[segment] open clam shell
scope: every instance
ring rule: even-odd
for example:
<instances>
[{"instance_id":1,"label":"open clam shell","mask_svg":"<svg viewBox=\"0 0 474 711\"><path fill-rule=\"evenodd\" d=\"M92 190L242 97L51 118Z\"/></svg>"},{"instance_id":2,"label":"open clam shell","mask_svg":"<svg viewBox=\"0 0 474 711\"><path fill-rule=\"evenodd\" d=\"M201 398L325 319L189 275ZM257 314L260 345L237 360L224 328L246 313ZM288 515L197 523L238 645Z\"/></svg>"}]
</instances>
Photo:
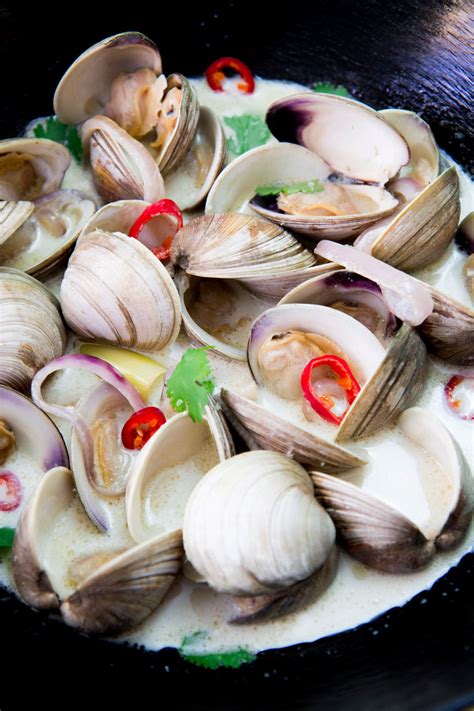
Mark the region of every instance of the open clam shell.
<instances>
[{"instance_id":1,"label":"open clam shell","mask_svg":"<svg viewBox=\"0 0 474 711\"><path fill-rule=\"evenodd\" d=\"M235 453L231 436L225 422L217 409L208 406L202 422L193 422L186 413L177 414L166 422L141 451L136 459L127 485L126 500L127 525L132 538L139 543L150 539L163 531L163 526L158 519L155 523L146 522L145 512L152 505L146 501L150 498L149 488L155 480L159 481L162 472L184 462L190 463L206 447L211 450L203 463L209 470L218 462L229 458ZM185 497L181 486L179 491L180 503L179 510L176 514L177 518L182 507L184 511ZM194 473L186 489L190 496ZM165 486L163 495L169 497ZM200 472L206 477L206 471Z\"/></svg>"},{"instance_id":2,"label":"open clam shell","mask_svg":"<svg viewBox=\"0 0 474 711\"><path fill-rule=\"evenodd\" d=\"M226 416L250 449L259 449L277 451L298 462L306 468L316 468L321 471L333 474L343 472L355 467L361 466L366 462L348 450L329 441L308 432L279 417L255 402L229 390L223 389L220 396Z\"/></svg>"},{"instance_id":3,"label":"open clam shell","mask_svg":"<svg viewBox=\"0 0 474 711\"><path fill-rule=\"evenodd\" d=\"M138 199L154 202L163 197L165 193L163 180L157 165L144 145L132 137L116 123L106 116L96 116L87 120L81 127L81 137L85 155L90 157L94 184L100 196L107 202L125 199Z\"/></svg>"},{"instance_id":4,"label":"open clam shell","mask_svg":"<svg viewBox=\"0 0 474 711\"><path fill-rule=\"evenodd\" d=\"M313 590L318 589L313 577L319 570L328 584L330 578L325 565L332 552L335 532L331 521L314 498L310 478L300 465L276 452L258 451L237 455L215 466L197 485L187 503L184 520L183 537L187 558L210 586L219 592L239 596L237 603L242 603L241 597L247 598L244 611L231 622L246 622L267 619L289 612L310 601L298 585L305 581ZM249 610L249 598L255 598Z\"/></svg>"},{"instance_id":5,"label":"open clam shell","mask_svg":"<svg viewBox=\"0 0 474 711\"><path fill-rule=\"evenodd\" d=\"M90 197L79 191L73 190L59 190L39 198L32 204L34 211L4 245L0 245L0 263L9 267L20 269L32 275L44 277L66 258L76 240L79 233L96 209L95 203Z\"/></svg>"},{"instance_id":6,"label":"open clam shell","mask_svg":"<svg viewBox=\"0 0 474 711\"><path fill-rule=\"evenodd\" d=\"M56 299L39 281L17 270L0 266L0 385L6 385L21 390L26 390L35 374L42 366L63 353L66 339L66 332L61 317Z\"/></svg>"},{"instance_id":7,"label":"open clam shell","mask_svg":"<svg viewBox=\"0 0 474 711\"><path fill-rule=\"evenodd\" d=\"M125 32L107 38L95 44L80 55L69 68L62 78L55 92L54 99L54 110L61 122L68 124L77 124L95 115L102 113L110 95L110 88L113 80L119 73L132 73L141 68L151 68L158 76L161 72L161 58L157 47L148 37L138 32Z\"/></svg>"},{"instance_id":8,"label":"open clam shell","mask_svg":"<svg viewBox=\"0 0 474 711\"><path fill-rule=\"evenodd\" d=\"M383 118L401 134L407 143L410 153L410 162L401 169L401 176L411 178L417 181L421 187L425 187L437 177L439 170L439 151L429 125L416 113L409 111L397 109L386 109L378 112Z\"/></svg>"},{"instance_id":9,"label":"open clam shell","mask_svg":"<svg viewBox=\"0 0 474 711\"><path fill-rule=\"evenodd\" d=\"M185 157L173 171L169 170L166 175L165 186L167 196L177 202L181 210L192 210L196 208L204 201L224 166L226 158L226 140L222 126L216 114L209 107L202 106L200 110L196 132L189 150Z\"/></svg>"},{"instance_id":10,"label":"open clam shell","mask_svg":"<svg viewBox=\"0 0 474 711\"><path fill-rule=\"evenodd\" d=\"M387 304L378 285L374 282L353 272L342 270L336 270L310 279L290 291L280 300L279 304L298 303L320 304L341 310L359 321L376 335L383 344L393 333L396 327L397 321Z\"/></svg>"},{"instance_id":11,"label":"open clam shell","mask_svg":"<svg viewBox=\"0 0 474 711\"><path fill-rule=\"evenodd\" d=\"M164 95L161 112L162 120L158 122L156 129L158 139L150 144L150 150L152 150L161 172L165 175L175 168L184 159L191 147L198 124L200 110L195 90L182 74L174 73L167 78L167 88Z\"/></svg>"},{"instance_id":12,"label":"open clam shell","mask_svg":"<svg viewBox=\"0 0 474 711\"><path fill-rule=\"evenodd\" d=\"M166 269L150 250L138 241L120 233L109 233L98 229L81 237L67 267L61 287L61 299L64 316L71 328L80 335L87 338L99 339L114 344L147 350L160 349L173 342L178 335L181 321L179 297L173 282Z\"/></svg>"},{"instance_id":13,"label":"open clam shell","mask_svg":"<svg viewBox=\"0 0 474 711\"><path fill-rule=\"evenodd\" d=\"M70 471L63 467L55 467L45 475L21 516L13 547L13 574L21 597L31 606L38 609L59 609L66 623L90 634L115 634L135 626L141 622L154 611L168 591L181 567L183 554L181 531L175 531L130 549L113 557L91 573L81 582L75 592L62 603L52 585L46 548L51 530L58 516L72 503L74 496L74 482Z\"/></svg>"},{"instance_id":14,"label":"open clam shell","mask_svg":"<svg viewBox=\"0 0 474 711\"><path fill-rule=\"evenodd\" d=\"M71 161L71 156L68 150L62 145L51 140L36 138L13 138L0 141L0 200L15 201L23 200L30 201L59 189L66 171Z\"/></svg>"},{"instance_id":15,"label":"open clam shell","mask_svg":"<svg viewBox=\"0 0 474 711\"><path fill-rule=\"evenodd\" d=\"M349 482L317 472L312 473L316 496L331 516L336 525L340 542L351 555L370 567L389 573L400 573L411 572L424 566L431 560L437 549L447 550L457 546L466 533L471 520L474 507L474 494L473 477L456 442L436 417L420 408L412 408L405 411L399 419L399 425L403 433L416 444L426 450L441 466L449 480L452 488L452 495L443 519L433 534L426 537L414 523L400 512L377 497L361 490Z\"/></svg>"},{"instance_id":16,"label":"open clam shell","mask_svg":"<svg viewBox=\"0 0 474 711\"><path fill-rule=\"evenodd\" d=\"M350 99L327 94L306 92L292 95L274 102L267 111L266 120L271 132L280 141L300 144L317 154L335 171L355 180L371 183L384 184L391 178L397 174L401 167L409 162L410 156L408 147L403 137L374 110L365 105Z\"/></svg>"},{"instance_id":17,"label":"open clam shell","mask_svg":"<svg viewBox=\"0 0 474 711\"><path fill-rule=\"evenodd\" d=\"M429 350L442 359L450 363L461 365L472 365L474 361L474 310L462 304L432 287L428 287L434 303L433 311L419 327L419 331Z\"/></svg>"},{"instance_id":18,"label":"open clam shell","mask_svg":"<svg viewBox=\"0 0 474 711\"><path fill-rule=\"evenodd\" d=\"M459 179L455 168L451 167L445 171L403 207L389 224L371 245L370 251L373 256L397 268L408 271L424 267L434 262L445 252L456 232L460 214Z\"/></svg>"},{"instance_id":19,"label":"open clam shell","mask_svg":"<svg viewBox=\"0 0 474 711\"><path fill-rule=\"evenodd\" d=\"M318 179L323 187L332 171L320 157L304 148L293 144L282 143L259 147L250 151L229 164L215 183L208 197L206 213L251 210L285 228L313 238L345 239L358 234L372 224L390 214L398 204L398 200L380 186L368 185L331 185L331 190L344 192L358 208L355 214L312 215L307 212L298 213L297 206L287 210L280 209L275 196L261 197L255 194L258 187L269 185L281 186ZM313 199L317 202L318 192ZM324 204L329 201L325 197Z\"/></svg>"}]
</instances>

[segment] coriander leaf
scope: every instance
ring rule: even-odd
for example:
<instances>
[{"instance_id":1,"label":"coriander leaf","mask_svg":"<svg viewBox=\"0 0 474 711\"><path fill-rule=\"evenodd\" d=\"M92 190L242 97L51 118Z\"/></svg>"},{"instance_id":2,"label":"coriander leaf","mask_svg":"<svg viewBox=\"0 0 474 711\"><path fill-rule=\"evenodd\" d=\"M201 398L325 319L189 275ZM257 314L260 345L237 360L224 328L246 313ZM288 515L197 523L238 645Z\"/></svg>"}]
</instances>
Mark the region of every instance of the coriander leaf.
<instances>
[{"instance_id":1,"label":"coriander leaf","mask_svg":"<svg viewBox=\"0 0 474 711\"><path fill-rule=\"evenodd\" d=\"M216 654L198 655L187 655L180 652L181 657L185 660L198 666L209 669L216 669L220 667L237 668L243 664L252 662L256 659L256 655L243 648L240 648L232 652Z\"/></svg>"},{"instance_id":2,"label":"coriander leaf","mask_svg":"<svg viewBox=\"0 0 474 711\"><path fill-rule=\"evenodd\" d=\"M344 97L351 97L350 93L344 86L340 85L335 85L331 83L317 82L312 86L312 90L316 92L336 95Z\"/></svg>"},{"instance_id":3,"label":"coriander leaf","mask_svg":"<svg viewBox=\"0 0 474 711\"><path fill-rule=\"evenodd\" d=\"M268 141L271 136L270 130L260 116L251 114L243 114L245 115L227 116L224 117L224 121L234 132L235 138L228 138L227 143L231 152L237 155L241 155L251 149L264 144Z\"/></svg>"},{"instance_id":4,"label":"coriander leaf","mask_svg":"<svg viewBox=\"0 0 474 711\"><path fill-rule=\"evenodd\" d=\"M168 381L166 393L176 411L183 412L187 409L190 417L194 422L201 422L205 407L208 403L209 397L214 393L215 383L212 378L211 367L206 352L210 347L190 348L185 352Z\"/></svg>"},{"instance_id":5,"label":"coriander leaf","mask_svg":"<svg viewBox=\"0 0 474 711\"><path fill-rule=\"evenodd\" d=\"M281 193L287 194L302 193L310 193L321 192L324 188L318 179L314 179L309 181L286 185L276 184L264 186L260 186L256 188L255 193L260 196L277 195Z\"/></svg>"},{"instance_id":6,"label":"coriander leaf","mask_svg":"<svg viewBox=\"0 0 474 711\"><path fill-rule=\"evenodd\" d=\"M15 533L15 529L8 527L0 527L0 548L12 548Z\"/></svg>"},{"instance_id":7,"label":"coriander leaf","mask_svg":"<svg viewBox=\"0 0 474 711\"><path fill-rule=\"evenodd\" d=\"M76 126L69 126L59 121L56 116L49 116L44 123L39 123L33 127L33 132L36 137L48 139L62 144L66 146L77 162L80 162L82 155L82 144Z\"/></svg>"},{"instance_id":8,"label":"coriander leaf","mask_svg":"<svg viewBox=\"0 0 474 711\"><path fill-rule=\"evenodd\" d=\"M214 669L221 667L237 668L242 664L251 662L255 660L256 655L245 649L239 648L231 652L227 652L212 654L198 654L195 645L209 636L205 630L199 630L183 638L182 642L178 651L182 658L187 661L203 668Z\"/></svg>"}]
</instances>

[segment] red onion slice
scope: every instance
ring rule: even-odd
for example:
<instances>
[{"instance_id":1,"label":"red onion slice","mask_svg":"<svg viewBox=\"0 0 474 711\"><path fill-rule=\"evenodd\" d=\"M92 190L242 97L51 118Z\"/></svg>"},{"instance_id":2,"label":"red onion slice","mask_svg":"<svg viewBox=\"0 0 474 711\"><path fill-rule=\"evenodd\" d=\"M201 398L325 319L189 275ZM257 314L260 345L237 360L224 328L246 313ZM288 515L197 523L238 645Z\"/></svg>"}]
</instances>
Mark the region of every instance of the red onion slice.
<instances>
[{"instance_id":1,"label":"red onion slice","mask_svg":"<svg viewBox=\"0 0 474 711\"><path fill-rule=\"evenodd\" d=\"M428 287L418 280L354 247L340 244L326 240L320 241L314 251L318 255L347 268L377 283L392 312L402 320L407 322L413 326L419 325L432 313L434 305Z\"/></svg>"}]
</instances>

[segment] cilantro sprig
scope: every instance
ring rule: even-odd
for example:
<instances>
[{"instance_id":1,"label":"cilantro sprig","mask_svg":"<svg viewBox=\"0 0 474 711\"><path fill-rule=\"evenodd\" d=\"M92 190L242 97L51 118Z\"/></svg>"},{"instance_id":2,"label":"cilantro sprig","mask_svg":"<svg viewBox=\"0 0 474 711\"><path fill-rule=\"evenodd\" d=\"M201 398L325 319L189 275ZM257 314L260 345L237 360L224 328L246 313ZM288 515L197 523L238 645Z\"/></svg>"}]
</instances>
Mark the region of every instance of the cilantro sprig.
<instances>
[{"instance_id":1,"label":"cilantro sprig","mask_svg":"<svg viewBox=\"0 0 474 711\"><path fill-rule=\"evenodd\" d=\"M315 92L331 94L344 97L351 98L350 92L342 85L335 85L331 83L319 82L313 84L312 89Z\"/></svg>"},{"instance_id":2,"label":"cilantro sprig","mask_svg":"<svg viewBox=\"0 0 474 711\"><path fill-rule=\"evenodd\" d=\"M266 144L271 136L270 131L264 121L260 116L252 114L243 114L245 115L227 116L224 117L224 122L234 132L235 138L231 137L227 138L227 144L230 151L236 155L241 155L255 147Z\"/></svg>"},{"instance_id":3,"label":"cilantro sprig","mask_svg":"<svg viewBox=\"0 0 474 711\"><path fill-rule=\"evenodd\" d=\"M187 410L190 417L194 422L202 422L204 410L215 388L215 383L212 377L211 367L206 352L211 347L207 346L202 348L189 348L183 355L167 383L167 395L172 405L177 412L183 412Z\"/></svg>"},{"instance_id":4,"label":"cilantro sprig","mask_svg":"<svg viewBox=\"0 0 474 711\"><path fill-rule=\"evenodd\" d=\"M71 126L64 124L55 116L49 116L46 120L35 125L33 129L34 135L39 138L46 138L65 145L79 164L82 158L82 143L76 126Z\"/></svg>"},{"instance_id":5,"label":"cilantro sprig","mask_svg":"<svg viewBox=\"0 0 474 711\"><path fill-rule=\"evenodd\" d=\"M196 654L196 644L207 637L208 633L204 631L198 631L184 638L178 651L180 655L184 660L203 668L212 669L216 669L220 667L237 668L243 664L252 662L256 659L256 655L249 651L243 648L239 648L233 651L211 654Z\"/></svg>"},{"instance_id":6,"label":"cilantro sprig","mask_svg":"<svg viewBox=\"0 0 474 711\"><path fill-rule=\"evenodd\" d=\"M12 548L15 533L15 529L8 527L0 527L0 548Z\"/></svg>"},{"instance_id":7,"label":"cilantro sprig","mask_svg":"<svg viewBox=\"0 0 474 711\"><path fill-rule=\"evenodd\" d=\"M322 192L324 188L318 179L313 179L309 181L289 184L288 185L276 184L262 186L258 186L255 190L256 195L262 196L277 195L281 193L289 195L296 193L309 193Z\"/></svg>"}]
</instances>

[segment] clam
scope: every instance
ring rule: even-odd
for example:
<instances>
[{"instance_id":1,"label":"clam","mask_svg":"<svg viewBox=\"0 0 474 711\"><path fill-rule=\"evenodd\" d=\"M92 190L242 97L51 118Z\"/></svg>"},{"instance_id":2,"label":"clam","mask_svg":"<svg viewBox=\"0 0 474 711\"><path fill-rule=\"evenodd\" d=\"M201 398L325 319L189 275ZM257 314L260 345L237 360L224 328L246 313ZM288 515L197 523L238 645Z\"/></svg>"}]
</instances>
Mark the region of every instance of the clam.
<instances>
[{"instance_id":1,"label":"clam","mask_svg":"<svg viewBox=\"0 0 474 711\"><path fill-rule=\"evenodd\" d=\"M462 221L459 226L455 236L455 240L457 245L462 251L468 255L464 265L464 272L466 287L470 296L474 301L474 216L474 212L470 212Z\"/></svg>"},{"instance_id":2,"label":"clam","mask_svg":"<svg viewBox=\"0 0 474 711\"><path fill-rule=\"evenodd\" d=\"M374 335L360 322L343 312L326 306L307 304L283 304L265 312L253 323L248 348L248 360L250 371L257 384L267 388L286 400L298 400L302 394L300 382L303 367L313 358L328 353L341 357L346 361L362 388L339 426L336 440L363 437L378 430L416 400L423 384L426 370L426 350L416 331L408 324L404 324L388 345L386 351ZM305 417L313 419L313 411L303 402Z\"/></svg>"},{"instance_id":3,"label":"clam","mask_svg":"<svg viewBox=\"0 0 474 711\"><path fill-rule=\"evenodd\" d=\"M310 478L300 465L276 452L259 451L241 454L221 462L203 477L193 491L186 506L183 530L183 537L186 556L194 568L214 590L234 596L239 612L230 622L245 623L272 619L306 606L330 584L336 570L335 535L334 527L329 517L315 500Z\"/></svg>"},{"instance_id":4,"label":"clam","mask_svg":"<svg viewBox=\"0 0 474 711\"><path fill-rule=\"evenodd\" d=\"M401 134L407 143L410 153L410 162L402 168L400 173L401 177L408 177L418 182L420 187L424 187L433 181L437 177L439 170L439 151L429 125L416 113L409 111L397 109L386 109L378 112L380 116Z\"/></svg>"},{"instance_id":5,"label":"clam","mask_svg":"<svg viewBox=\"0 0 474 711\"><path fill-rule=\"evenodd\" d=\"M464 305L434 288L428 287L434 303L433 311L419 327L419 331L430 351L440 358L450 363L461 365L472 365L474 361L474 310Z\"/></svg>"},{"instance_id":6,"label":"clam","mask_svg":"<svg viewBox=\"0 0 474 711\"><path fill-rule=\"evenodd\" d=\"M87 234L82 235L68 264L61 287L61 299L64 316L73 331L86 338L100 339L114 344L147 350L162 349L174 341L178 334L181 320L178 293L166 269L150 250L138 241L120 233L110 233L97 229Z\"/></svg>"},{"instance_id":7,"label":"clam","mask_svg":"<svg viewBox=\"0 0 474 711\"><path fill-rule=\"evenodd\" d=\"M90 157L93 174L94 184L100 196L107 202L125 199L138 199L154 202L163 197L165 193L163 180L157 165L146 148L108 117L96 116L87 120L81 127L81 137L85 155Z\"/></svg>"},{"instance_id":8,"label":"clam","mask_svg":"<svg viewBox=\"0 0 474 711\"><path fill-rule=\"evenodd\" d=\"M95 202L82 192L74 190L59 190L39 198L32 203L34 211L0 248L0 265L21 269L33 275L44 277L62 261L68 254L82 228L96 210Z\"/></svg>"},{"instance_id":9,"label":"clam","mask_svg":"<svg viewBox=\"0 0 474 711\"><path fill-rule=\"evenodd\" d=\"M334 520L341 544L352 556L370 567L389 573L408 573L425 566L433 557L437 550L450 550L460 543L468 529L474 508L474 492L473 477L456 442L436 417L420 408L409 408L399 417L399 427L406 436L430 455L444 472L449 483L451 494L448 502L436 517L433 512L424 532L404 514L375 496L342 479L315 472L311 473L316 496Z\"/></svg>"},{"instance_id":10,"label":"clam","mask_svg":"<svg viewBox=\"0 0 474 711\"><path fill-rule=\"evenodd\" d=\"M157 47L148 37L138 32L125 32L107 38L90 47L77 58L62 78L55 92L54 99L54 110L61 122L68 124L77 124L95 115L103 113L110 96L112 82L121 73L129 74L144 68L152 70L155 75L161 75L161 58Z\"/></svg>"},{"instance_id":11,"label":"clam","mask_svg":"<svg viewBox=\"0 0 474 711\"><path fill-rule=\"evenodd\" d=\"M4 267L0 267L0 385L7 385L20 390L26 390L36 372L44 365L57 356L61 355L65 346L66 334L56 300L40 282L22 272Z\"/></svg>"},{"instance_id":12,"label":"clam","mask_svg":"<svg viewBox=\"0 0 474 711\"><path fill-rule=\"evenodd\" d=\"M228 165L214 184L209 194L206 206L206 213L251 209L260 215L288 229L312 238L324 237L339 240L355 236L372 224L392 213L399 201L382 187L373 185L357 185L329 180L331 169L319 156L300 146L286 143L280 143L260 147L246 153ZM314 181L315 191L305 193L305 185L299 191L297 185ZM269 190L271 194L261 196L257 193ZM290 186L290 195L282 191Z\"/></svg>"},{"instance_id":13,"label":"clam","mask_svg":"<svg viewBox=\"0 0 474 711\"><path fill-rule=\"evenodd\" d=\"M30 201L18 200L0 200L0 248L6 241L28 218L34 210L34 203Z\"/></svg>"},{"instance_id":14,"label":"clam","mask_svg":"<svg viewBox=\"0 0 474 711\"><path fill-rule=\"evenodd\" d=\"M182 210L191 210L197 208L203 201L211 189L224 165L226 158L226 142L224 132L221 124L215 113L207 107L201 107L196 131L190 149L185 157L173 171L168 171L165 182L166 194L178 204Z\"/></svg>"},{"instance_id":15,"label":"clam","mask_svg":"<svg viewBox=\"0 0 474 711\"><path fill-rule=\"evenodd\" d=\"M213 407L207 406L205 415L202 422L193 422L187 413L176 414L160 428L141 451L135 461L128 481L126 495L126 508L128 529L133 539L139 543L147 540L172 528L181 527L185 503L197 481L219 462L231 457L234 453L232 439L226 425L218 411ZM181 476L181 485L176 482L179 468L184 466L185 481ZM171 512L160 507L160 497L165 499Z\"/></svg>"},{"instance_id":16,"label":"clam","mask_svg":"<svg viewBox=\"0 0 474 711\"><path fill-rule=\"evenodd\" d=\"M0 140L0 201L32 201L44 195L58 190L71 160L70 152L62 145L47 139L33 138L16 138Z\"/></svg>"},{"instance_id":17,"label":"clam","mask_svg":"<svg viewBox=\"0 0 474 711\"><path fill-rule=\"evenodd\" d=\"M21 597L32 607L43 609L60 609L63 619L70 625L90 634L115 634L139 624L155 610L168 591L181 567L182 557L181 531L176 531L134 547L117 555L101 556L107 560L80 582L75 592L62 602L53 588L51 581L50 561L47 555L47 543L52 528L58 516L68 508L74 497L73 479L70 471L62 466L51 470L45 475L21 516L13 547L13 571L16 584ZM101 557L96 557L97 564Z\"/></svg>"},{"instance_id":18,"label":"clam","mask_svg":"<svg viewBox=\"0 0 474 711\"><path fill-rule=\"evenodd\" d=\"M183 75L175 73L170 75L167 79L167 84L156 128L156 138L147 144L155 158L157 164L164 175L170 172L183 160L190 149L196 132L199 116L199 106L195 90Z\"/></svg>"},{"instance_id":19,"label":"clam","mask_svg":"<svg viewBox=\"0 0 474 711\"><path fill-rule=\"evenodd\" d=\"M441 257L448 247L455 235L460 213L459 188L459 179L455 168L450 167L401 208L380 233L374 235L374 239L368 240L366 235L361 235L354 245L369 252L375 257L399 269L409 271L427 266Z\"/></svg>"},{"instance_id":20,"label":"clam","mask_svg":"<svg viewBox=\"0 0 474 711\"><path fill-rule=\"evenodd\" d=\"M310 277L332 269L333 265L319 265L313 255L307 250L289 233L278 226L260 218L236 213L206 215L193 219L178 232L171 248L171 261L175 268L180 268L189 275L215 279L237 279L253 293L271 298L281 298L289 289Z\"/></svg>"},{"instance_id":21,"label":"clam","mask_svg":"<svg viewBox=\"0 0 474 711\"><path fill-rule=\"evenodd\" d=\"M360 103L350 99L332 95L308 92L289 96L274 102L267 111L266 121L273 135L280 141L300 144L312 151L330 166L331 170L357 181L379 184L384 184L398 173L401 167L409 163L410 155L406 141L379 113Z\"/></svg>"},{"instance_id":22,"label":"clam","mask_svg":"<svg viewBox=\"0 0 474 711\"><path fill-rule=\"evenodd\" d=\"M353 272L337 270L310 279L293 289L280 300L279 304L298 303L320 304L331 307L344 312L359 321L377 336L382 343L386 343L396 328L397 321L387 304L379 287L376 283Z\"/></svg>"}]
</instances>

